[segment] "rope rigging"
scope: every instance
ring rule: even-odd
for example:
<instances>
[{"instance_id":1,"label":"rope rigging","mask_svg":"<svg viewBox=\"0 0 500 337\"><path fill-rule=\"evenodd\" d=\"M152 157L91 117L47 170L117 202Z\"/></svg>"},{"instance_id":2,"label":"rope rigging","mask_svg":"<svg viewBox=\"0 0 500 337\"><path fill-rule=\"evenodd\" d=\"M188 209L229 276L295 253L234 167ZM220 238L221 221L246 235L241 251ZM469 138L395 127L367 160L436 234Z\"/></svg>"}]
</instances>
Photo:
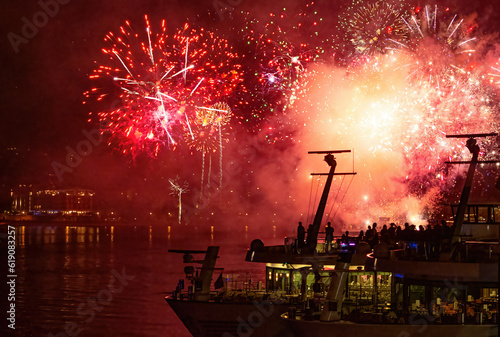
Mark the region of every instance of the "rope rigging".
<instances>
[{"instance_id":1,"label":"rope rigging","mask_svg":"<svg viewBox=\"0 0 500 337\"><path fill-rule=\"evenodd\" d=\"M313 208L315 208L320 184L320 179L318 176L317 182L318 180L318 184L316 190L315 198L313 204ZM312 215L314 220L314 215L310 212L308 212L308 219L308 224L312 223L312 219L309 218ZM312 184L311 187L312 189Z\"/></svg>"},{"instance_id":2,"label":"rope rigging","mask_svg":"<svg viewBox=\"0 0 500 337\"><path fill-rule=\"evenodd\" d=\"M351 179L343 196L342 199L339 204L336 211L335 212L331 220L332 221L334 220L336 215L340 208L340 206L342 203L344 199L347 194L347 190L348 191L353 180L354 176L351 176Z\"/></svg>"},{"instance_id":3,"label":"rope rigging","mask_svg":"<svg viewBox=\"0 0 500 337\"><path fill-rule=\"evenodd\" d=\"M327 214L327 218L326 220L327 222L331 220L329 219L334 206L335 206L338 196L342 188L343 184L343 183L345 179L342 179L342 177L340 177L341 181L340 187L337 190L337 194L336 192L335 198L331 206L330 210Z\"/></svg>"}]
</instances>

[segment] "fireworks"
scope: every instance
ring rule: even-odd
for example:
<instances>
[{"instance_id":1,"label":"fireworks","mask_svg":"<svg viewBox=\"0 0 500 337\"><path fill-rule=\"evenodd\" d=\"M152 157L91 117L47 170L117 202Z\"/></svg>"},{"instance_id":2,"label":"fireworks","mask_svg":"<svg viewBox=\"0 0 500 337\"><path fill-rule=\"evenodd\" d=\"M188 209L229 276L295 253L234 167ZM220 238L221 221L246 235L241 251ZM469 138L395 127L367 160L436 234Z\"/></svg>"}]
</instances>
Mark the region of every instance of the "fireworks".
<instances>
[{"instance_id":1,"label":"fireworks","mask_svg":"<svg viewBox=\"0 0 500 337\"><path fill-rule=\"evenodd\" d=\"M441 206L442 198L455 189L458 173L463 167L447 168L445 161L470 159L470 154L464 144L465 140L445 139L446 134L496 132L500 129L498 101L493 88L484 80L481 69L470 68L467 72L455 75L452 82L444 86L440 83L432 82L424 75L419 83L408 79L408 68L404 67L406 59L399 55L404 52L395 50L388 53L367 58L365 64L349 67L347 75L344 67L333 72L327 67L322 68L310 90L312 94L311 101L317 102L313 115L305 113L298 115L298 123L303 123L301 141L311 143L317 148L329 146L333 143L355 148L361 167L355 180L344 211L353 217L357 217L361 209L365 209L367 218L376 219L381 215L401 219L414 213L429 216ZM488 157L498 152L498 141L492 137L478 140L481 148L481 159L493 159ZM360 195L373 195L377 198L368 198L369 202L355 198ZM483 175L478 174L475 180L486 186ZM324 142L317 140L317 135L325 138Z\"/></svg>"},{"instance_id":2,"label":"fireworks","mask_svg":"<svg viewBox=\"0 0 500 337\"><path fill-rule=\"evenodd\" d=\"M110 132L110 143L116 143L121 150L134 156L143 151L157 155L161 146L170 145L172 149L184 138L195 138L191 125L195 116L195 110L223 99L232 93L240 81L239 67L235 62L237 55L233 53L226 40L219 38L213 33L203 30L190 29L187 24L170 38L166 33L166 24L163 20L161 33L153 35L149 22L146 16L146 38L142 42L138 34L133 32L128 21L125 27L120 28L121 35L109 33L104 40L109 43L111 47L102 49L113 65L100 65L90 77L94 79L111 78L119 91L120 104L118 108L98 113L105 132ZM108 93L99 93L99 89L94 89L85 96L98 95L96 100L101 101Z\"/></svg>"},{"instance_id":3,"label":"fireworks","mask_svg":"<svg viewBox=\"0 0 500 337\"><path fill-rule=\"evenodd\" d=\"M183 130L185 126L189 126L189 118L185 111L186 105L185 100L195 92L194 88L201 84L201 80L193 87L185 86L184 77L192 67L185 62L179 62L182 54L175 56L167 49L165 35L166 28L163 20L162 25L162 33L153 36L146 17L146 42L140 42L139 34L135 34L127 21L125 27L120 28L121 34L117 36L110 32L105 39L111 46L103 49L103 53L108 55L113 65L100 65L90 77L95 80L104 77L112 78L119 91L120 107L110 111L100 112L99 117L104 126L104 130L111 134L111 142L115 141L124 153L130 153L135 156L139 151L144 150L148 151L152 146L154 154L158 154L159 146L166 142L173 145L177 143L174 133L178 129ZM105 94L100 94L98 100L102 99Z\"/></svg>"},{"instance_id":4,"label":"fireworks","mask_svg":"<svg viewBox=\"0 0 500 337\"><path fill-rule=\"evenodd\" d=\"M405 156L415 172L422 172L425 168L432 172L442 167L444 159L448 157L466 159L469 155L464 145L465 141L454 143L444 137L447 134L475 133L486 130L498 130L497 114L491 89L483 86L482 82L476 76L471 76L457 79L447 92L434 88L421 92L408 89L407 93L412 94L414 100L406 102L408 119L403 134ZM480 139L481 146L487 153L491 151L491 146L485 146Z\"/></svg>"},{"instance_id":5,"label":"fireworks","mask_svg":"<svg viewBox=\"0 0 500 337\"><path fill-rule=\"evenodd\" d=\"M362 62L349 67L351 82L358 94L354 101L350 115L341 118L342 125L346 125L346 129L359 128L363 130L361 134L374 137L367 145L371 152L382 151L392 151L403 154L410 169L409 175L415 172L432 172L440 167L452 148L452 157L461 154L464 145L451 145L443 139L446 133L464 133L487 129L497 130L498 126L494 118L496 111L492 105L494 98L491 90L483 85L480 73L471 67L467 67L467 62L474 51L472 46L476 40L470 25L449 10L427 6L423 8L416 8L411 16L401 15L398 19L405 24L396 30L400 39L386 38L384 44L370 51L370 56ZM356 12L371 17L375 22L376 5L367 5ZM386 11L381 11L380 15L388 16ZM379 130L375 135L370 129ZM398 48L387 47L391 44Z\"/></svg>"},{"instance_id":6,"label":"fireworks","mask_svg":"<svg viewBox=\"0 0 500 337\"><path fill-rule=\"evenodd\" d=\"M452 14L449 8L441 8L436 5L416 8L410 18L403 19L406 25L409 39L407 43L394 41L394 46L409 53L409 62L405 66L410 68L408 78L421 84L441 86L451 85L457 76L464 74L468 71L467 67L475 51L476 37L473 36L475 32L474 25L462 18L457 14Z\"/></svg>"},{"instance_id":7,"label":"fireworks","mask_svg":"<svg viewBox=\"0 0 500 337\"><path fill-rule=\"evenodd\" d=\"M365 165L356 178L362 181L362 188L378 196L369 200L382 217L385 211L396 212L402 200L416 207L409 199L414 196L433 206L454 183L446 183L449 172L444 163L448 160L467 160L470 156L462 140L445 139L446 134L494 132L500 128L497 91L500 80L500 68L497 64L484 73L476 68L487 53L478 50L486 45L475 23L465 16L443 7L429 6L413 8L401 1L390 3L375 0L370 2L357 1L345 10L338 27L322 19L312 4L296 15L285 9L256 20L247 13L231 13L232 18L222 23L228 30L186 26L168 36L164 21L159 34L153 34L146 19L146 33L134 33L128 23L117 34L109 33L105 40L110 46L102 50L109 60L94 71L90 78L112 81L113 85L93 89L86 95L101 101L118 95L120 104L98 115L104 131L110 133L110 141L124 152L134 155L142 151L156 155L161 148L183 148L191 152L190 160L201 162L201 194L212 180L212 159L219 157L220 189L222 185L223 154L229 157L225 145L231 137L246 139L249 132L266 133L271 144L282 142L289 152L293 145L303 144L310 149L337 144L354 148ZM482 159L496 147L495 139L480 140ZM322 37L320 31L338 31L343 42ZM328 51L337 47L334 66ZM387 181L394 183L401 190L384 185ZM325 138L325 143L318 147L318 138Z\"/></svg>"},{"instance_id":8,"label":"fireworks","mask_svg":"<svg viewBox=\"0 0 500 337\"><path fill-rule=\"evenodd\" d=\"M443 165L443 161L450 156L462 157L463 144L452 144L443 137L447 134L475 133L485 130L498 130L499 126L496 117L498 113L492 89L484 85L479 72L470 73L454 78L454 82L446 88L428 85L420 86L405 81L406 74L391 57L382 58L378 67L368 67L364 69L364 76L355 76L345 80L353 89L352 103L349 104L349 113L339 117L340 126L355 138L364 138L363 146L372 152L389 151L402 154L410 167L416 171L422 172L424 168L428 171L434 171ZM398 71L393 71L395 65Z\"/></svg>"},{"instance_id":9,"label":"fireworks","mask_svg":"<svg viewBox=\"0 0 500 337\"><path fill-rule=\"evenodd\" d=\"M385 53L388 49L392 49L395 43L398 44L405 40L407 35L405 22L403 17L405 12L401 3L394 5L382 0L370 3L359 1L348 7L341 17L340 23L345 33L344 40L353 46L355 55L372 55Z\"/></svg>"}]
</instances>

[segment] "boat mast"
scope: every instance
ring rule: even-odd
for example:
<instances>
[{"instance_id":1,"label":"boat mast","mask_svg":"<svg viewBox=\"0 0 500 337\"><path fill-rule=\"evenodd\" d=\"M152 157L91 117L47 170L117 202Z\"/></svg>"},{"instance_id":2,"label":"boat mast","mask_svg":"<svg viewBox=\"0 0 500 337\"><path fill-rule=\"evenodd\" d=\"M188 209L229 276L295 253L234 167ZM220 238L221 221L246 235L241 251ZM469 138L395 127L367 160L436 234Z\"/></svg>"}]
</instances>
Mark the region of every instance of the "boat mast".
<instances>
[{"instance_id":1,"label":"boat mast","mask_svg":"<svg viewBox=\"0 0 500 337\"><path fill-rule=\"evenodd\" d=\"M446 138L462 138L469 137L466 143L466 146L472 154L472 158L470 161L446 162L449 164L470 164L461 196L456 215L454 219L452 245L456 244L459 240L463 225L465 213L471 189L473 178L478 161L478 157L480 149L475 138L480 137L497 136L496 132L486 134L474 134L452 135L447 135Z\"/></svg>"},{"instance_id":2,"label":"boat mast","mask_svg":"<svg viewBox=\"0 0 500 337\"><path fill-rule=\"evenodd\" d=\"M326 183L318 207L313 223L312 231L308 235L306 242L306 247L305 247L308 252L313 252L316 246L318 234L326 205L329 193L336 167L337 163L334 156L331 154L336 153L345 153L352 152L349 150L338 150L336 151L311 151L307 153L312 154L326 154L324 159L330 167Z\"/></svg>"}]
</instances>

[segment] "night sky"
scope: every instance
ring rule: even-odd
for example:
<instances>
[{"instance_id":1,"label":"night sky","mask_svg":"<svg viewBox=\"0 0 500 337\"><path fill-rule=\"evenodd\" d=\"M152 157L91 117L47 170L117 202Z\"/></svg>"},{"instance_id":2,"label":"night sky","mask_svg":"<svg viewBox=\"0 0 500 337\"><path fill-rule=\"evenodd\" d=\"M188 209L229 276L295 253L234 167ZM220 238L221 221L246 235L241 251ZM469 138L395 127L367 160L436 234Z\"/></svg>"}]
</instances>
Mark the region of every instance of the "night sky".
<instances>
[{"instance_id":1,"label":"night sky","mask_svg":"<svg viewBox=\"0 0 500 337\"><path fill-rule=\"evenodd\" d=\"M96 127L95 121L88 122L90 109L97 113L99 106L82 105L83 93L94 85L88 77L95 65L94 61L102 62L103 58L101 50L105 45L103 39L109 31L115 31L128 19L137 30L144 28L144 14L149 16L153 27L157 27L161 19L166 19L169 30L173 31L182 26L185 21L209 28L219 29L230 23L230 18L221 21L214 9L214 1L171 0L165 1L129 1L125 0L95 1L68 0L66 4L59 4L53 16L38 28L38 32L14 48L9 38L10 32L22 36L25 17L30 23L42 9L40 3L35 1L2 1L0 23L2 29L1 52L0 100L1 104L0 145L3 160L0 181L5 188L14 183L36 183L48 186L53 161L64 162L68 146L75 147L83 138L82 130L91 130ZM165 179L153 165L161 166L166 171L183 175L182 171L174 161L190 154L165 152L157 162L140 158L135 164L106 145L97 146L75 173L66 175L64 185L78 185L96 188L97 182L106 184L108 190L122 188L124 175L129 185L145 184L144 178ZM497 0L473 1L445 2L458 8L460 13L477 13L480 30L487 32L500 32L500 4ZM283 1L244 0L236 2L235 11L248 11L258 18L286 6L288 11L303 6L308 1ZM316 5L332 32L324 31L325 35L334 33L338 15L342 9L342 2L320 0ZM21 155L17 157L5 152L7 148L16 148ZM263 154L264 160L272 160ZM240 138L251 137L250 133ZM189 178L190 174L184 173L184 177Z\"/></svg>"}]
</instances>

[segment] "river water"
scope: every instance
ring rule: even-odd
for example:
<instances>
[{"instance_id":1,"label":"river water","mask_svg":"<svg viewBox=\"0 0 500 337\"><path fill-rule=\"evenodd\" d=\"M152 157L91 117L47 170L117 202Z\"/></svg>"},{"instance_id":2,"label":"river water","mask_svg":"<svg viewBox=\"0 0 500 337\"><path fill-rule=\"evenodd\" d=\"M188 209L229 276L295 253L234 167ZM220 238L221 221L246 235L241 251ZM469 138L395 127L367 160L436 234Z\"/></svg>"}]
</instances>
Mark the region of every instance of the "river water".
<instances>
[{"instance_id":1,"label":"river water","mask_svg":"<svg viewBox=\"0 0 500 337\"><path fill-rule=\"evenodd\" d=\"M7 329L7 335L18 336L70 337L129 336L155 336L184 337L191 336L163 298L175 288L179 279L184 277L182 255L168 252L169 249L190 249L203 250L210 245L220 246L218 262L216 266L225 268L223 274L233 282L244 282L251 278L254 282L265 280L265 269L264 265L244 262L245 254L253 239L260 238L267 244L279 244L283 242L283 233L276 233L272 227L267 230L252 233L240 227L229 230L204 230L191 226L175 226L138 224L134 225L126 224L81 225L68 223L48 224L18 223L13 225L16 229L15 266L16 279L15 284L15 330ZM7 225L1 224L2 235L7 232ZM6 328L4 317L1 328ZM6 245L2 244L2 250L7 250ZM1 298L4 304L7 298Z\"/></svg>"}]
</instances>

